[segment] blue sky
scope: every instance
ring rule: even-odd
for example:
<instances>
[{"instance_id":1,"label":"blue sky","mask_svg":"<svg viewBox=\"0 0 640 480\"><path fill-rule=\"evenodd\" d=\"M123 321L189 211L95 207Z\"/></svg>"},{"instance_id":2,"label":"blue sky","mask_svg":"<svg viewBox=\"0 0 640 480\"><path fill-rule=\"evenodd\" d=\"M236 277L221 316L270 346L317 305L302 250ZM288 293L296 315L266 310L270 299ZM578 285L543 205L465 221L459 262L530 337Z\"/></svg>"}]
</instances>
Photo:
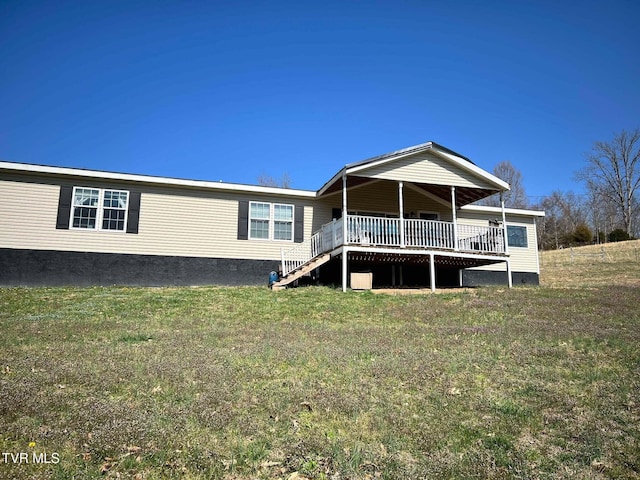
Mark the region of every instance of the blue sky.
<instances>
[{"instance_id":1,"label":"blue sky","mask_svg":"<svg viewBox=\"0 0 640 480\"><path fill-rule=\"evenodd\" d=\"M293 188L317 189L345 164L432 140L461 153L489 171L501 160L510 160L523 174L526 188L533 201L555 189L581 191L572 178L595 140L609 140L617 131L640 127L640 29L640 1L497 2L361 1L332 2L96 1L89 2L4 0L0 5L0 160L254 184L260 174L291 176Z\"/></svg>"}]
</instances>

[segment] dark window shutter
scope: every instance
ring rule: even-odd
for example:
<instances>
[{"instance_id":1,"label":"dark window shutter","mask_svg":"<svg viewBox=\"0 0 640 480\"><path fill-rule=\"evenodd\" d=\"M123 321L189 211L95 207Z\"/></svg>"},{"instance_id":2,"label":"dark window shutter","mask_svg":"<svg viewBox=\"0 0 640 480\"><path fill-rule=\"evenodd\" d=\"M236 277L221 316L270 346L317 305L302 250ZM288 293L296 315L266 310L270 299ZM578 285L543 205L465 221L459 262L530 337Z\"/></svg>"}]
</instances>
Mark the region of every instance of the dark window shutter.
<instances>
[{"instance_id":1,"label":"dark window shutter","mask_svg":"<svg viewBox=\"0 0 640 480\"><path fill-rule=\"evenodd\" d=\"M69 186L60 186L60 192L58 208L57 217L56 229L69 229L69 225L71 212L71 208L73 192L73 187Z\"/></svg>"},{"instance_id":2,"label":"dark window shutter","mask_svg":"<svg viewBox=\"0 0 640 480\"><path fill-rule=\"evenodd\" d=\"M139 218L140 214L140 210L141 192L130 191L129 194L129 201L127 223L126 229L126 233L138 234Z\"/></svg>"},{"instance_id":3,"label":"dark window shutter","mask_svg":"<svg viewBox=\"0 0 640 480\"><path fill-rule=\"evenodd\" d=\"M332 219L340 219L342 216L342 209L340 208L333 208L332 211Z\"/></svg>"},{"instance_id":4,"label":"dark window shutter","mask_svg":"<svg viewBox=\"0 0 640 480\"><path fill-rule=\"evenodd\" d=\"M249 201L239 201L238 208L238 221L237 240L248 240L248 225L249 205Z\"/></svg>"},{"instance_id":5,"label":"dark window shutter","mask_svg":"<svg viewBox=\"0 0 640 480\"><path fill-rule=\"evenodd\" d=\"M303 242L304 238L304 206L295 206L295 211L294 234L294 242L299 243Z\"/></svg>"}]
</instances>

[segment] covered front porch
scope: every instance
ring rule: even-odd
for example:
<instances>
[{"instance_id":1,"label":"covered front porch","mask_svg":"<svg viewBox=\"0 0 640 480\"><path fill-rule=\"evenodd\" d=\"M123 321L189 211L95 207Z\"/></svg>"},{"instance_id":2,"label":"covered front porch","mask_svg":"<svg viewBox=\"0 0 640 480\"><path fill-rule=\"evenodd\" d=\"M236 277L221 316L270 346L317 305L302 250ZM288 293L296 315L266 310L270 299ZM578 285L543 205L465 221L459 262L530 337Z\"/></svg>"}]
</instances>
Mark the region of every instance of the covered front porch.
<instances>
[{"instance_id":1,"label":"covered front porch","mask_svg":"<svg viewBox=\"0 0 640 480\"><path fill-rule=\"evenodd\" d=\"M401 263L410 261L429 264L431 289L435 289L435 267L446 262L459 264L461 269L504 262L510 287L511 281L504 203L502 203L502 217L482 222L458 221L459 208L488 196L508 190L508 184L477 167L469 160L439 145L430 142L421 145L346 166L318 191L318 197L331 213L332 220L317 227L311 237L291 250L282 252L282 276L290 280L338 257L342 260L341 276L342 290L347 290L350 258L370 256L371 261L395 259Z\"/></svg>"},{"instance_id":2,"label":"covered front porch","mask_svg":"<svg viewBox=\"0 0 640 480\"><path fill-rule=\"evenodd\" d=\"M486 227L449 222L414 219L385 218L353 215L348 215L343 219L336 219L326 224L309 239L293 249L282 253L282 272L283 278L302 269L313 259L325 258L327 262L338 257L342 263L342 289L346 292L351 261L361 267L366 264L413 265L428 265L428 279L431 290L436 290L436 266L444 266L458 270L501 262L505 263L508 280L511 287L510 262L507 254L503 227L490 226ZM398 276L402 275L402 270L398 270Z\"/></svg>"}]
</instances>

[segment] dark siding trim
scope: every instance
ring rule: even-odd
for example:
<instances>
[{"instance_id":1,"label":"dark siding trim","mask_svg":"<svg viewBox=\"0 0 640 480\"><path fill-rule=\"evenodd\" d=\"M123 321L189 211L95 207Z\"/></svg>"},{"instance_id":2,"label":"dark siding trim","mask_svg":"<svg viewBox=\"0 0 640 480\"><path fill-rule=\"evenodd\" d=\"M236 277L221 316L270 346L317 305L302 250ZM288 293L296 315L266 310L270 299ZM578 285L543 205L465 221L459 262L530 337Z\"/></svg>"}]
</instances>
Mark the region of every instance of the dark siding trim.
<instances>
[{"instance_id":1,"label":"dark siding trim","mask_svg":"<svg viewBox=\"0 0 640 480\"><path fill-rule=\"evenodd\" d=\"M127 222L126 233L134 234L138 234L139 226L140 205L141 197L141 193L134 191L130 191L129 196L129 201Z\"/></svg>"},{"instance_id":2,"label":"dark siding trim","mask_svg":"<svg viewBox=\"0 0 640 480\"><path fill-rule=\"evenodd\" d=\"M238 219L237 240L248 240L248 225L249 205L249 201L238 201Z\"/></svg>"},{"instance_id":3,"label":"dark siding trim","mask_svg":"<svg viewBox=\"0 0 640 480\"><path fill-rule=\"evenodd\" d=\"M304 207L299 205L295 206L294 223L294 243L300 243L304 241Z\"/></svg>"},{"instance_id":4,"label":"dark siding trim","mask_svg":"<svg viewBox=\"0 0 640 480\"><path fill-rule=\"evenodd\" d=\"M71 212L71 208L73 192L73 187L69 186L61 186L59 200L57 216L56 229L69 229L69 225Z\"/></svg>"},{"instance_id":5,"label":"dark siding trim","mask_svg":"<svg viewBox=\"0 0 640 480\"><path fill-rule=\"evenodd\" d=\"M266 288L270 271L277 271L279 262L275 260L261 260L162 256L104 253L0 249L0 287L11 286L81 286L100 285L163 286L178 285L182 286L199 285L262 285Z\"/></svg>"}]
</instances>

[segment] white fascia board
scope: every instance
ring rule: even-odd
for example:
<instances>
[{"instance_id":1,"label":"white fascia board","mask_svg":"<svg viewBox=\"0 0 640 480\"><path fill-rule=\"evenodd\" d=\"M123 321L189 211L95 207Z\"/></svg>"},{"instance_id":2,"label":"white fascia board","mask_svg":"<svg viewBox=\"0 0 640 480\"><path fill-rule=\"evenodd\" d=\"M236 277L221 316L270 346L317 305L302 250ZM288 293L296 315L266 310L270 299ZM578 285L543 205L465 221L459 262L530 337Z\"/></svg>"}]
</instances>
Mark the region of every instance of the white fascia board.
<instances>
[{"instance_id":1,"label":"white fascia board","mask_svg":"<svg viewBox=\"0 0 640 480\"><path fill-rule=\"evenodd\" d=\"M509 184L472 163L453 155L438 149L437 147L432 147L433 152L452 162L461 168L470 172L484 179L490 183L492 183L502 190L510 190Z\"/></svg>"},{"instance_id":2,"label":"white fascia board","mask_svg":"<svg viewBox=\"0 0 640 480\"><path fill-rule=\"evenodd\" d=\"M230 191L282 195L287 196L315 198L317 193L313 191L261 186L257 186L220 182L182 179L134 174L129 174L61 167L4 162L0 161L0 170L9 170L20 172L69 176L107 180L113 180L171 186Z\"/></svg>"},{"instance_id":3,"label":"white fascia board","mask_svg":"<svg viewBox=\"0 0 640 480\"><path fill-rule=\"evenodd\" d=\"M481 213L486 213L499 214L503 213L501 207L497 207L476 205L469 204L461 207L461 210L466 211ZM505 213L509 215L516 215L532 217L545 217L545 212L543 211L522 209L509 208L505 208Z\"/></svg>"},{"instance_id":4,"label":"white fascia board","mask_svg":"<svg viewBox=\"0 0 640 480\"><path fill-rule=\"evenodd\" d=\"M343 168L335 174L330 180L325 183L317 193L317 197L319 197L323 195L329 187L339 179L341 179L345 171L345 168Z\"/></svg>"}]
</instances>

